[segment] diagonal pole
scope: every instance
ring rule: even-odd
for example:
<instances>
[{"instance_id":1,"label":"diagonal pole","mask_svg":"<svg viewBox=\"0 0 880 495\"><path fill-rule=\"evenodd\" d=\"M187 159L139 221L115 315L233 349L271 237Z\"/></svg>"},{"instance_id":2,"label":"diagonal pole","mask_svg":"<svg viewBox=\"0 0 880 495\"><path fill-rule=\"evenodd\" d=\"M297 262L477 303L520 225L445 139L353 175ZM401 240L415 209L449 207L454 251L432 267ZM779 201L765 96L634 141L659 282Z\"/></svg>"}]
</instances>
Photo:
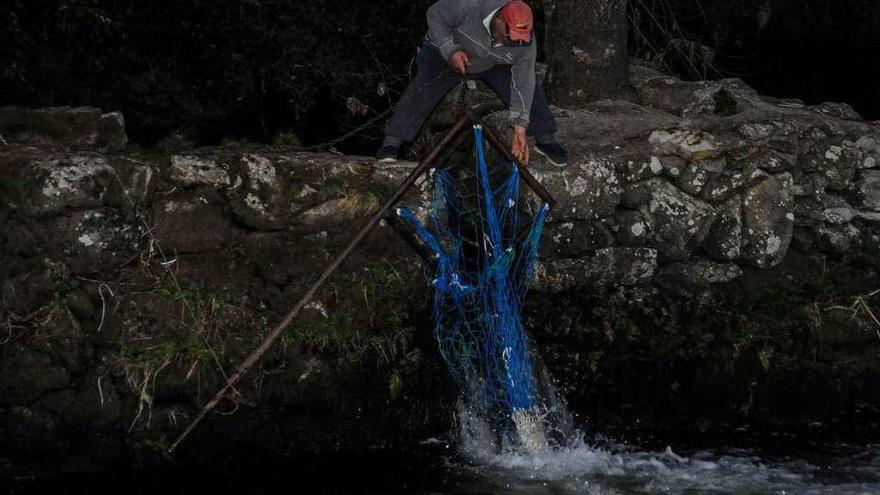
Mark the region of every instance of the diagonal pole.
<instances>
[{"instance_id":1,"label":"diagonal pole","mask_svg":"<svg viewBox=\"0 0 880 495\"><path fill-rule=\"evenodd\" d=\"M527 166L514 157L511 151L501 140L493 129L489 126L477 115L472 115L474 122L479 123L483 128L483 133L490 145L494 148L507 160L513 163L517 166L520 176L527 184L544 202L548 204L551 208L556 205L556 201L546 188L532 175Z\"/></svg>"},{"instance_id":2,"label":"diagonal pole","mask_svg":"<svg viewBox=\"0 0 880 495\"><path fill-rule=\"evenodd\" d=\"M278 325L269 333L255 350L245 359L228 379L226 383L207 404L168 450L170 455L234 387L238 382L272 346L275 342L296 317L304 306L311 300L319 289L349 256L368 234L392 209L399 200L424 172L431 168L442 152L457 135L467 126L473 122L473 118L465 113L444 136L439 144L419 164L408 176L380 209L356 235L341 254L336 257Z\"/></svg>"}]
</instances>

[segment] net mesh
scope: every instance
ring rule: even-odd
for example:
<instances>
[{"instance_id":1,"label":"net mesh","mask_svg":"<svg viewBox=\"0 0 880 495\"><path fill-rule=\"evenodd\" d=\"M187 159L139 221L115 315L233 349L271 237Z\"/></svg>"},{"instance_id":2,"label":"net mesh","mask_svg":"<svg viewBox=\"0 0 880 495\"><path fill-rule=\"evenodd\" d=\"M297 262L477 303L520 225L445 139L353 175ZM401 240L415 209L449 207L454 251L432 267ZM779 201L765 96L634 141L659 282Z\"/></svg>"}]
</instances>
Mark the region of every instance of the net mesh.
<instances>
[{"instance_id":1,"label":"net mesh","mask_svg":"<svg viewBox=\"0 0 880 495\"><path fill-rule=\"evenodd\" d=\"M404 206L396 212L432 254L429 262L434 290L434 311L435 333L441 353L470 407L502 430L512 431L520 426L514 419L536 406L538 398L527 336L521 320L521 308L536 261L542 229L549 207L526 200L527 191L521 191L518 168L513 164L503 163L490 168L487 164L481 127L474 126L476 163L474 167L459 167L434 171L431 203L424 221Z\"/></svg>"}]
</instances>

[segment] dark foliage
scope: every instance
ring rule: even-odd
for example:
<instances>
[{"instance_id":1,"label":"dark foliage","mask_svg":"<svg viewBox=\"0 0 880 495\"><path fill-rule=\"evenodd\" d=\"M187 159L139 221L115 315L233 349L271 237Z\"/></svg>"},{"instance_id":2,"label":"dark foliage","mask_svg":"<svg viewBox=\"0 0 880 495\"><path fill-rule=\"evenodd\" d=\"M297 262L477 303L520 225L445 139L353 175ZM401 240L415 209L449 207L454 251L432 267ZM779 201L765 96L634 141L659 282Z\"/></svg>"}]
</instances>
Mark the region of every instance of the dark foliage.
<instances>
[{"instance_id":1,"label":"dark foliage","mask_svg":"<svg viewBox=\"0 0 880 495\"><path fill-rule=\"evenodd\" d=\"M780 97L800 98L809 104L831 101L848 102L865 117L872 120L880 119L880 101L877 97L877 81L880 77L880 65L876 61L880 48L880 4L874 0L629 0L631 29L630 46L638 55L651 59L676 73L692 79L727 77L740 77L764 94Z\"/></svg>"},{"instance_id":2,"label":"dark foliage","mask_svg":"<svg viewBox=\"0 0 880 495\"><path fill-rule=\"evenodd\" d=\"M0 29L0 104L34 106L87 104L125 113L130 137L140 144L152 145L172 132L183 136L185 143L207 144L226 139L272 140L280 133L295 133L304 144L323 143L368 123L372 124L341 145L343 151L367 152L375 147L381 131L382 113L388 110L406 84L416 48L425 31L424 11L433 0L374 2L283 0L5 0ZM880 50L880 4L872 0L630 0L630 48L641 56L651 56L677 73L693 78L739 76L762 92L781 97L799 97L811 103L827 100L849 102L868 119L880 118L876 88L880 67L874 59ZM540 30L543 13L537 9Z\"/></svg>"},{"instance_id":3,"label":"dark foliage","mask_svg":"<svg viewBox=\"0 0 880 495\"><path fill-rule=\"evenodd\" d=\"M277 133L293 131L312 143L327 138L319 129L341 129L387 107L405 83L408 65L425 30L424 11L431 1L385 2L356 2L268 0L153 0L8 0L0 27L0 92L4 103L35 106L88 104L125 112L134 140L153 143L171 130L184 128L197 143L213 142L222 137L267 140Z\"/></svg>"}]
</instances>

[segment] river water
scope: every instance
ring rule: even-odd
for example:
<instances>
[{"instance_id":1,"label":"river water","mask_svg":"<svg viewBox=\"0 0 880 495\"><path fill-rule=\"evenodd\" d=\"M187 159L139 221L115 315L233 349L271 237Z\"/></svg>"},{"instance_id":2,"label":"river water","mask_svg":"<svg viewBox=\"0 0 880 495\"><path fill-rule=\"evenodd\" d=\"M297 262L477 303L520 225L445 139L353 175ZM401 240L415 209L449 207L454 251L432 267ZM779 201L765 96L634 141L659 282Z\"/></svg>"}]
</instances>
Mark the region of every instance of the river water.
<instances>
[{"instance_id":1,"label":"river water","mask_svg":"<svg viewBox=\"0 0 880 495\"><path fill-rule=\"evenodd\" d=\"M515 453L498 454L484 449L472 439L457 435L447 439L430 438L403 450L376 448L359 452L295 459L258 456L231 464L124 473L119 472L64 475L50 480L18 480L4 487L0 482L0 492L18 495L36 493L131 494L156 495L219 493L236 493L242 495L316 493L351 494L371 493L462 494L485 494L502 493L538 495L587 494L610 494L755 495L762 494L835 495L880 494L880 445L852 445L840 442L826 443L805 442L803 436L773 436L747 439L752 447L702 448L689 441L688 445L654 448L615 442L600 438L585 442L578 440L569 446L538 455Z\"/></svg>"}]
</instances>

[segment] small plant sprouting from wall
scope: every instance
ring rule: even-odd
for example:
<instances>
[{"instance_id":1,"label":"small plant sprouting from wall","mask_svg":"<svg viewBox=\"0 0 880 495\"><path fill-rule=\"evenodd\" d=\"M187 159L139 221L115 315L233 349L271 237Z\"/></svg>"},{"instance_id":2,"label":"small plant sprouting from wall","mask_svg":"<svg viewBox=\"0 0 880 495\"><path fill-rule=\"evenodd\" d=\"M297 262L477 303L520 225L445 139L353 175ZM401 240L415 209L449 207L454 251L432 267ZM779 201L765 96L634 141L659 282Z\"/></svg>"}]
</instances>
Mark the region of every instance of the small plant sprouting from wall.
<instances>
[{"instance_id":1,"label":"small plant sprouting from wall","mask_svg":"<svg viewBox=\"0 0 880 495\"><path fill-rule=\"evenodd\" d=\"M206 373L216 373L225 377L221 360L223 343L218 334L218 312L224 307L221 298L215 293L182 287L175 278L168 275L157 279L153 294L159 297L167 304L173 305L178 314L172 322L164 322L162 330L150 328L141 329L137 327L130 328L121 335L116 366L123 374L128 385L138 398L137 411L129 430L134 428L143 418L149 427L157 376L171 365L182 375L185 382L195 377L198 381L197 387L201 390L201 381Z\"/></svg>"}]
</instances>

